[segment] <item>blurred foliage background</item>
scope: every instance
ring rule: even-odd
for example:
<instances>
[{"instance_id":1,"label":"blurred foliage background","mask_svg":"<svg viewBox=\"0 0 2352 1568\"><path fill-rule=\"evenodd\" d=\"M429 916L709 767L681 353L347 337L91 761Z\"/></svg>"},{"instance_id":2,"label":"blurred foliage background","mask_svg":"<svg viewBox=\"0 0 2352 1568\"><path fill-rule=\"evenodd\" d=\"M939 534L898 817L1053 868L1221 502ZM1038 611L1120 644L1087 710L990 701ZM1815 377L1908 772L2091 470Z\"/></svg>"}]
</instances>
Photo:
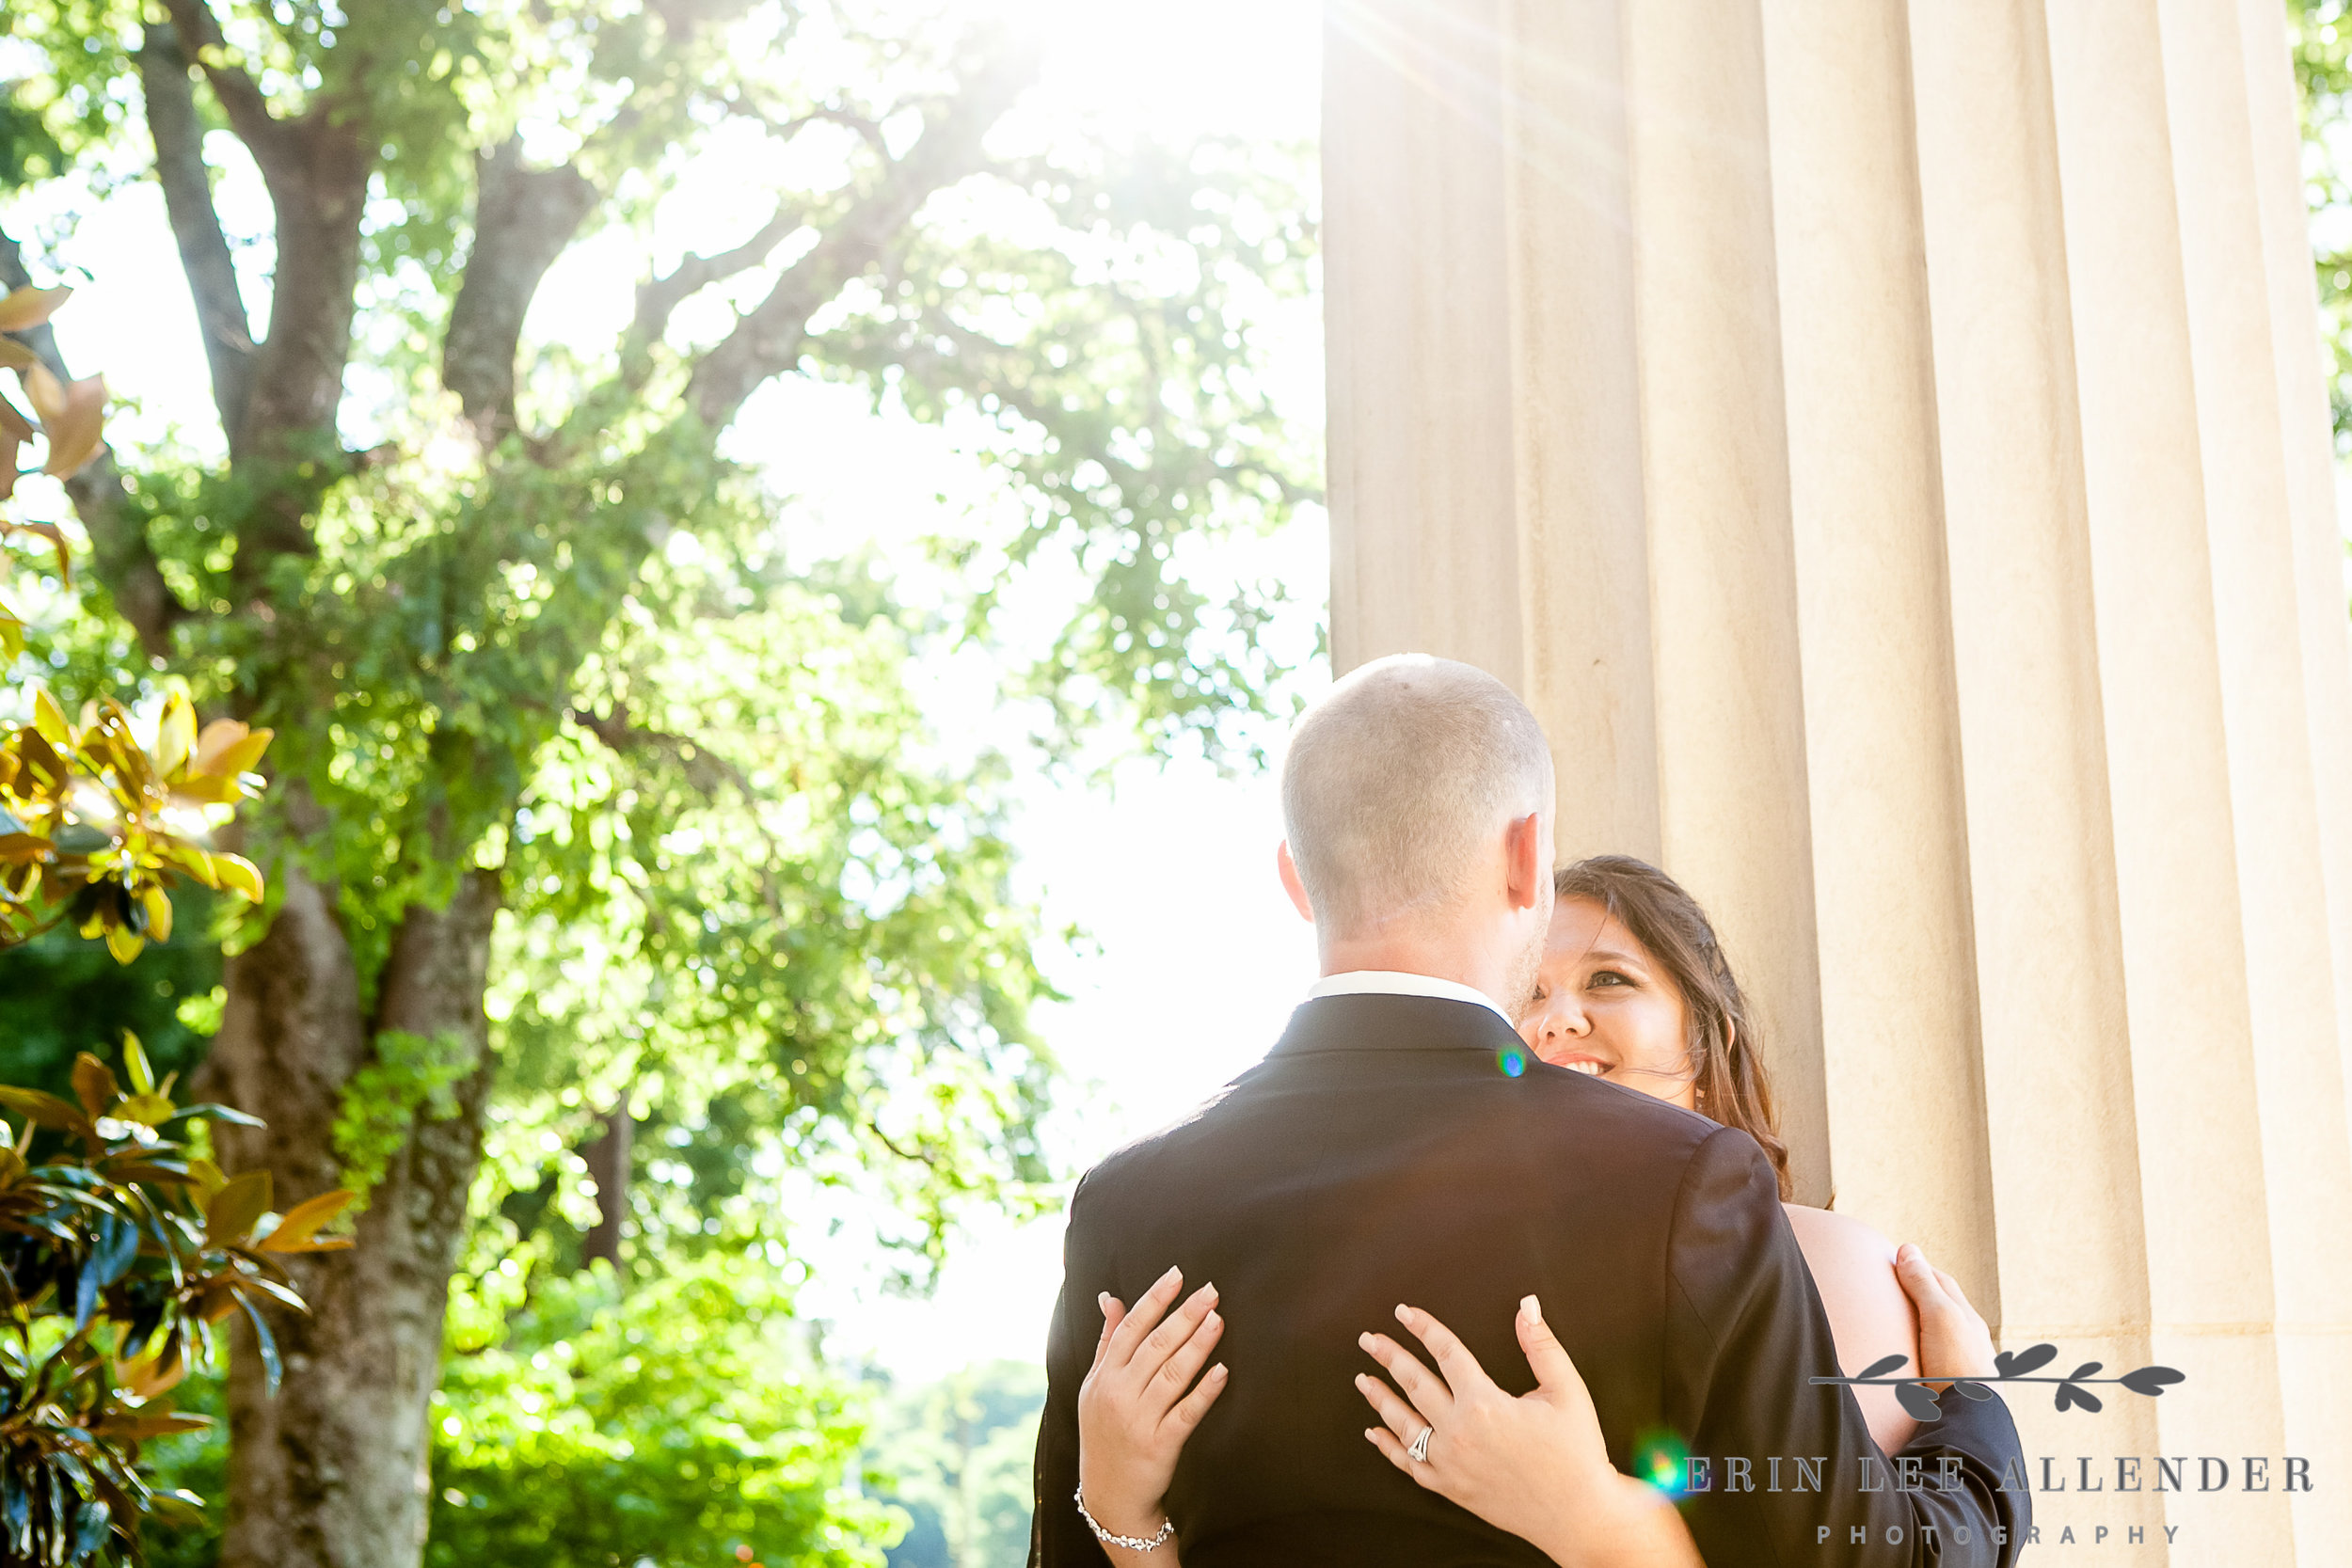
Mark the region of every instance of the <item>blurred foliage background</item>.
<instances>
[{"instance_id":1,"label":"blurred foliage background","mask_svg":"<svg viewBox=\"0 0 2352 1568\"><path fill-rule=\"evenodd\" d=\"M266 794L233 842L270 874L264 908L185 896L169 935L123 966L68 932L0 957L0 1082L62 1090L75 1054L137 1032L154 1061L270 1123L225 1134L224 1162L270 1167L289 1202L333 1184L361 1192L357 1248L300 1264L310 1317L283 1321L294 1377L268 1400L243 1354L198 1370L181 1402L269 1435L231 1450L228 1423L151 1445L160 1481L208 1499L207 1523L151 1542L161 1563L236 1563L421 1560L398 1516L426 1466L423 1560L437 1564L1013 1561L1025 1539L1033 1369L988 1366L917 1387L835 1354L800 1306L809 1232L850 1222L906 1291L928 1286L965 1214L1042 1212L1063 1178L1039 1139L1057 1071L1031 1021L1057 933L1016 891L1008 811L1020 777L1137 753L1255 766L1248 718L1278 713L1288 651L1263 635L1293 585L1235 570L1216 547L1278 530L1319 498L1315 442L1271 396L1263 317L1311 289L1312 151L1091 121L1041 83L1040 11L923 0L394 0L362 8L227 0L34 0L0 12L0 281L87 281L77 233L141 213L147 250L108 263L196 308L179 355L207 384L165 420L131 402L57 514L83 552L73 578L22 570L27 647L9 682L119 698L150 719L167 693L277 731ZM893 555L797 502L806 436L759 398L776 382L843 391L882 424L939 433L978 478ZM627 273L635 309L600 323L577 304Z\"/></svg>"}]
</instances>

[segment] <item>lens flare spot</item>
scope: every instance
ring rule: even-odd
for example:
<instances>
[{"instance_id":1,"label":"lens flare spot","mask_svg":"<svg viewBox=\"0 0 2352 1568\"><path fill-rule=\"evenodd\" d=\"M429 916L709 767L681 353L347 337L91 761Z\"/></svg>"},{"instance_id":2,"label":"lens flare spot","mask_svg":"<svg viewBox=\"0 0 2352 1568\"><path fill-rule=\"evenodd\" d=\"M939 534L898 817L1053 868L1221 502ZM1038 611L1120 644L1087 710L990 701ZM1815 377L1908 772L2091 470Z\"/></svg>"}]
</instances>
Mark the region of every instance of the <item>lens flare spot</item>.
<instances>
[{"instance_id":1,"label":"lens flare spot","mask_svg":"<svg viewBox=\"0 0 2352 1568\"><path fill-rule=\"evenodd\" d=\"M1506 1049L1499 1053L1498 1063L1501 1071L1507 1077L1516 1078L1522 1075L1526 1069L1526 1058L1524 1053L1516 1049Z\"/></svg>"},{"instance_id":2,"label":"lens flare spot","mask_svg":"<svg viewBox=\"0 0 2352 1568\"><path fill-rule=\"evenodd\" d=\"M1688 1449L1678 1436L1668 1431L1655 1431L1645 1434L1637 1441L1634 1450L1633 1473L1661 1494L1678 1497L1686 1491L1688 1482Z\"/></svg>"}]
</instances>

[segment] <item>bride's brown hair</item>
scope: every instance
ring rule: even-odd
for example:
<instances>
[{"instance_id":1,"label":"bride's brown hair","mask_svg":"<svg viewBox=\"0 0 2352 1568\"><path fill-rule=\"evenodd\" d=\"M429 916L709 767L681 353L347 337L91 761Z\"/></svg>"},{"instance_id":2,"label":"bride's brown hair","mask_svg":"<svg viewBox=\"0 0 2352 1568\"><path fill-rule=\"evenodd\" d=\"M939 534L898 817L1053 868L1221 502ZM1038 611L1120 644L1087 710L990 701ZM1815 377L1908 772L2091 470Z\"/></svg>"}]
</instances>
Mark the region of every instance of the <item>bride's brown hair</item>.
<instances>
[{"instance_id":1,"label":"bride's brown hair","mask_svg":"<svg viewBox=\"0 0 2352 1568\"><path fill-rule=\"evenodd\" d=\"M1584 859L1555 872L1555 895L1596 902L1627 928L1671 978L1686 1007L1688 1056L1704 1113L1724 1125L1740 1128L1755 1138L1772 1162L1782 1199L1793 1194L1786 1146L1777 1133L1775 1109L1752 1013L1705 911L1688 891L1661 870L1631 856L1603 855Z\"/></svg>"}]
</instances>

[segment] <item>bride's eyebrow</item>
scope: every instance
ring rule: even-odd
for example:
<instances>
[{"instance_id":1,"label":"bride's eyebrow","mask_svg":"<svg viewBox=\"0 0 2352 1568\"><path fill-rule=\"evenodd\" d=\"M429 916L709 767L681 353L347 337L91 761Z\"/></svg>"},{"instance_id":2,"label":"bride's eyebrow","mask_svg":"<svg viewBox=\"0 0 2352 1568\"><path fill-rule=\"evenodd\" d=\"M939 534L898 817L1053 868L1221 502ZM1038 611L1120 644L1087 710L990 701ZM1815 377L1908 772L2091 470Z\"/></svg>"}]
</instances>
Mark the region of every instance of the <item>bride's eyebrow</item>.
<instances>
[{"instance_id":1,"label":"bride's eyebrow","mask_svg":"<svg viewBox=\"0 0 2352 1568\"><path fill-rule=\"evenodd\" d=\"M1587 951L1583 958L1589 962L1627 964L1645 968L1645 960L1634 954L1601 948L1594 948Z\"/></svg>"}]
</instances>

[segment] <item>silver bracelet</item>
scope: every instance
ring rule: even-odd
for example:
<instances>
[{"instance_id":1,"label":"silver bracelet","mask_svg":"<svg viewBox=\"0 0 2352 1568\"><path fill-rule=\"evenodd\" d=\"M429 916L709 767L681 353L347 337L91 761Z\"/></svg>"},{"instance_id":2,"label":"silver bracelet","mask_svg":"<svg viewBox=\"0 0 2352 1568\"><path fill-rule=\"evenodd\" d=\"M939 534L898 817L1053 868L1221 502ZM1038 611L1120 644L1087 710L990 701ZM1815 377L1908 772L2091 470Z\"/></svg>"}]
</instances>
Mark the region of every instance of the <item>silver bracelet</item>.
<instances>
[{"instance_id":1,"label":"silver bracelet","mask_svg":"<svg viewBox=\"0 0 2352 1568\"><path fill-rule=\"evenodd\" d=\"M1152 1538L1128 1537L1108 1531L1092 1516L1085 1505L1082 1486L1073 1494L1080 1516L1099 1541L1104 1544L1139 1552L1151 1552L1168 1543L1174 1532L1173 1520L1166 1520Z\"/></svg>"}]
</instances>

